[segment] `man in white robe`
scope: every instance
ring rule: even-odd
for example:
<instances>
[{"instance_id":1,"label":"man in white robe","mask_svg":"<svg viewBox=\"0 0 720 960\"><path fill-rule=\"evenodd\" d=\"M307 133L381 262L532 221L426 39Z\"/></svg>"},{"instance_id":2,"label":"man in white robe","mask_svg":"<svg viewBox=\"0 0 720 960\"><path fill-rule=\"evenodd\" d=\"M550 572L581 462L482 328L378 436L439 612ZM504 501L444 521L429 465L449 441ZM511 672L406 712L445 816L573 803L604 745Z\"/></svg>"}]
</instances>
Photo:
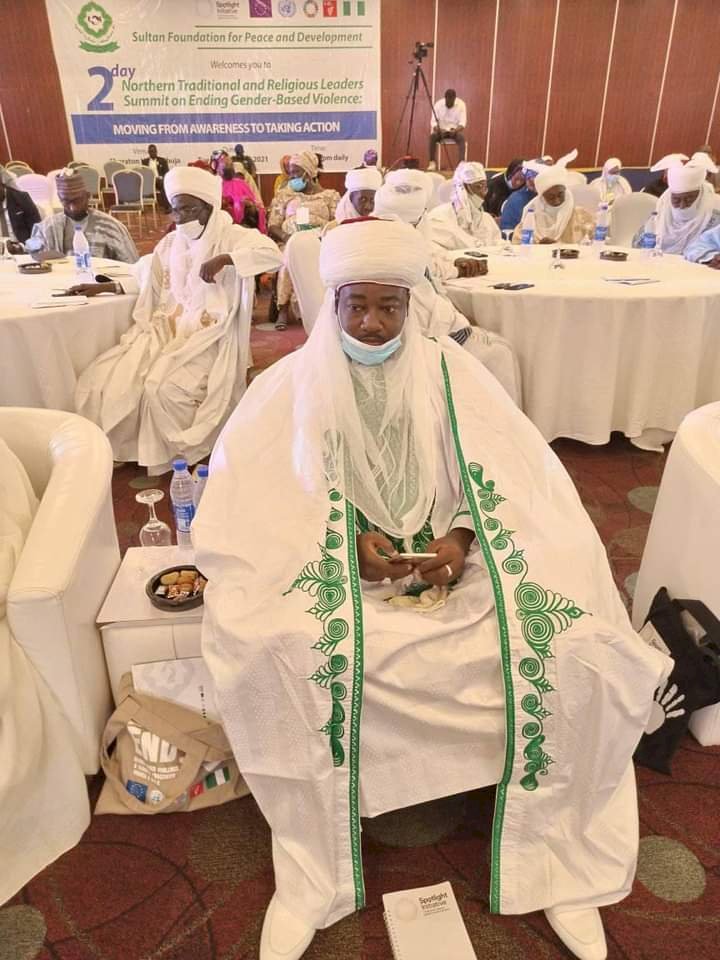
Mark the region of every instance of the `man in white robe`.
<instances>
[{"instance_id":1,"label":"man in white robe","mask_svg":"<svg viewBox=\"0 0 720 960\"><path fill-rule=\"evenodd\" d=\"M418 232L398 222L368 220L343 223L322 242L319 270L329 291L307 344L256 378L217 442L202 503L192 527L198 565L209 578L203 619L202 652L214 676L222 719L246 781L272 829L276 892L267 911L261 942L260 960L297 960L316 931L364 906L360 817L497 783L490 898L492 912L520 913L543 909L560 937L582 960L601 960L606 955L599 908L622 899L631 889L638 847L637 799L631 757L651 711L652 694L671 662L634 634L612 579L602 545L562 464L486 370L450 339L429 340L407 316L409 292L423 277L429 254ZM413 600L423 584L406 580L414 570L429 589ZM403 560L405 553L433 553L430 559Z\"/></svg>"},{"instance_id":2,"label":"man in white robe","mask_svg":"<svg viewBox=\"0 0 720 960\"><path fill-rule=\"evenodd\" d=\"M432 264L428 264L424 276L411 292L410 309L423 335L431 337L449 336L484 364L502 385L516 404L521 406L520 369L511 344L503 338L474 325L454 305L444 292L443 285L432 275ZM399 220L417 228L426 240L429 232L421 192L403 193L386 183L376 194L374 215L381 219ZM473 266L479 270L479 261L468 258Z\"/></svg>"},{"instance_id":3,"label":"man in white robe","mask_svg":"<svg viewBox=\"0 0 720 960\"><path fill-rule=\"evenodd\" d=\"M619 158L613 157L607 160L603 166L600 176L595 179L589 184L598 194L598 200L611 206L618 197L632 193L632 188L628 180L621 175L622 164Z\"/></svg>"},{"instance_id":4,"label":"man in white robe","mask_svg":"<svg viewBox=\"0 0 720 960\"><path fill-rule=\"evenodd\" d=\"M382 176L377 167L364 167L348 171L345 178L345 192L338 203L335 213L335 222L339 223L345 220L372 215L375 194L382 184Z\"/></svg>"},{"instance_id":5,"label":"man in white robe","mask_svg":"<svg viewBox=\"0 0 720 960\"><path fill-rule=\"evenodd\" d=\"M79 285L72 292L92 294L139 292L133 315L134 323L119 344L97 358L80 376L76 392L76 411L99 425L109 437L116 460L139 462L152 474L167 472L174 457L182 456L192 464L209 454L220 428L245 389L250 356L249 342L254 298L254 276L279 269L283 259L275 243L256 230L235 225L221 207L221 179L196 167L175 167L165 176L165 189L177 227L157 244L150 265L138 282Z\"/></svg>"},{"instance_id":6,"label":"man in white robe","mask_svg":"<svg viewBox=\"0 0 720 960\"><path fill-rule=\"evenodd\" d=\"M686 163L676 160L667 167L668 189L658 198L654 219L658 246L664 253L684 255L686 249L704 233L720 224L720 199L706 178L707 173L717 169L708 157L701 160L693 159ZM633 247L641 247L643 235L648 227L647 223L633 238Z\"/></svg>"},{"instance_id":7,"label":"man in white robe","mask_svg":"<svg viewBox=\"0 0 720 960\"><path fill-rule=\"evenodd\" d=\"M428 216L432 242L445 249L455 250L496 244L501 241L501 232L494 218L484 211L483 202L488 190L487 174L482 164L475 162L460 162L453 175L453 196L450 202L438 206L431 210Z\"/></svg>"}]
</instances>

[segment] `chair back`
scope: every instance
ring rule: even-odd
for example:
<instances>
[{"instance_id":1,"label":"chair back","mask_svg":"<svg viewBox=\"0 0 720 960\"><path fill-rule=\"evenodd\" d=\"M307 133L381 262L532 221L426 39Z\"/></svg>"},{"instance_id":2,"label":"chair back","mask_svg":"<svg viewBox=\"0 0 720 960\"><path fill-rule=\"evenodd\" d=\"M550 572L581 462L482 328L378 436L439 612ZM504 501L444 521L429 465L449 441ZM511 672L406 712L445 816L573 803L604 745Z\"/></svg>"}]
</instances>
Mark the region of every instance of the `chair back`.
<instances>
[{"instance_id":1,"label":"chair back","mask_svg":"<svg viewBox=\"0 0 720 960\"><path fill-rule=\"evenodd\" d=\"M19 161L9 160L5 165L5 169L16 177L34 172L32 168L24 161Z\"/></svg>"},{"instance_id":2,"label":"chair back","mask_svg":"<svg viewBox=\"0 0 720 960\"><path fill-rule=\"evenodd\" d=\"M453 194L454 186L452 179L444 179L442 184L438 184L433 200L434 200L433 206L437 206L449 202L451 199Z\"/></svg>"},{"instance_id":3,"label":"chair back","mask_svg":"<svg viewBox=\"0 0 720 960\"><path fill-rule=\"evenodd\" d=\"M649 194L643 193L632 193L618 197L612 206L610 228L610 238L613 244L625 246L630 246L635 235L645 223L656 207L657 198Z\"/></svg>"},{"instance_id":4,"label":"chair back","mask_svg":"<svg viewBox=\"0 0 720 960\"><path fill-rule=\"evenodd\" d=\"M290 237L285 248L285 261L299 303L303 326L308 336L314 325L325 295L325 287L319 274L320 234L318 230L306 230L297 232Z\"/></svg>"},{"instance_id":5,"label":"chair back","mask_svg":"<svg viewBox=\"0 0 720 960\"><path fill-rule=\"evenodd\" d=\"M99 194L100 174L98 170L86 165L75 167L76 172L81 178L86 188L93 198L97 198Z\"/></svg>"},{"instance_id":6,"label":"chair back","mask_svg":"<svg viewBox=\"0 0 720 960\"><path fill-rule=\"evenodd\" d=\"M570 187L574 186L587 185L587 178L583 173L577 170L567 170L567 180Z\"/></svg>"},{"instance_id":7,"label":"chair back","mask_svg":"<svg viewBox=\"0 0 720 960\"><path fill-rule=\"evenodd\" d=\"M115 161L109 161L105 163L103 168L104 172L105 180L108 186L112 185L113 176L116 172L125 168L125 164Z\"/></svg>"},{"instance_id":8,"label":"chair back","mask_svg":"<svg viewBox=\"0 0 720 960\"><path fill-rule=\"evenodd\" d=\"M143 180L138 172L131 170L123 169L114 173L112 179L112 183L115 193L117 206L127 204L142 204L142 194Z\"/></svg>"},{"instance_id":9,"label":"chair back","mask_svg":"<svg viewBox=\"0 0 720 960\"><path fill-rule=\"evenodd\" d=\"M155 196L155 175L153 170L148 166L139 165L126 168L139 173L143 181L142 194L143 199L147 199L154 200Z\"/></svg>"},{"instance_id":10,"label":"chair back","mask_svg":"<svg viewBox=\"0 0 720 960\"><path fill-rule=\"evenodd\" d=\"M589 185L585 183L579 184L570 183L569 188L575 201L575 205L584 209L594 215L600 202L600 198L598 192Z\"/></svg>"},{"instance_id":11,"label":"chair back","mask_svg":"<svg viewBox=\"0 0 720 960\"><path fill-rule=\"evenodd\" d=\"M47 202L51 201L52 197L52 189L47 177L39 174L29 173L17 177L16 182L17 189L27 192L34 201Z\"/></svg>"},{"instance_id":12,"label":"chair back","mask_svg":"<svg viewBox=\"0 0 720 960\"><path fill-rule=\"evenodd\" d=\"M82 161L72 161L67 164L68 168L72 169L77 170L81 168L90 166L86 162Z\"/></svg>"}]
</instances>

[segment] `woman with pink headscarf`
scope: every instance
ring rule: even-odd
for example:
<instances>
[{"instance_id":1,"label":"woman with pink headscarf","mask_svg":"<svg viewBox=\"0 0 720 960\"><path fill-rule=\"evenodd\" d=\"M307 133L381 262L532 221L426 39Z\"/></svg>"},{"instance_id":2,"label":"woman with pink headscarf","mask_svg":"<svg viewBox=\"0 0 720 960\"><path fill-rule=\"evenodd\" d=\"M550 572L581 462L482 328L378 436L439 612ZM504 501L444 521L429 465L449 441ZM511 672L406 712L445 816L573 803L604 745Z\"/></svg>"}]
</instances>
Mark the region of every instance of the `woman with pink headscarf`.
<instances>
[{"instance_id":1,"label":"woman with pink headscarf","mask_svg":"<svg viewBox=\"0 0 720 960\"><path fill-rule=\"evenodd\" d=\"M266 214L264 207L258 202L255 193L242 177L237 175L229 155L226 151L217 151L212 155L210 165L212 169L222 180L222 208L228 212L234 223L243 226L257 227L262 233L267 233Z\"/></svg>"}]
</instances>

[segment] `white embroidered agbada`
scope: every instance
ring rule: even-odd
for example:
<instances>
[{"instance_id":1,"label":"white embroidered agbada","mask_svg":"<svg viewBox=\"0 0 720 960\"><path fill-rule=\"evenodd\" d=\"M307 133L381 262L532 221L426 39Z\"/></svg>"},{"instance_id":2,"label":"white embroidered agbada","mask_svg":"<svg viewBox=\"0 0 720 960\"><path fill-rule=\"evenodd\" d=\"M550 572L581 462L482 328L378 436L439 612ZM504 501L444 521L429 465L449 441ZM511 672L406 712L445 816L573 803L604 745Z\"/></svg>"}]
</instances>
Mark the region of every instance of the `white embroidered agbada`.
<instances>
[{"instance_id":1,"label":"white embroidered agbada","mask_svg":"<svg viewBox=\"0 0 720 960\"><path fill-rule=\"evenodd\" d=\"M656 206L656 224L658 243L663 252L673 254L683 254L687 246L704 232L720 223L720 199L706 180L706 176L709 168L706 163L692 160L687 163L675 162L667 168L668 189L658 198ZM698 197L691 206L684 208L677 208L672 205L672 195L694 192L699 191Z\"/></svg>"},{"instance_id":2,"label":"white embroidered agbada","mask_svg":"<svg viewBox=\"0 0 720 960\"><path fill-rule=\"evenodd\" d=\"M577 149L560 158L555 165L540 167L534 182L537 196L526 204L520 222L513 233L513 243L520 243L523 231L528 220L528 214L533 211L535 220L534 235L534 242L547 241L555 242L578 243L586 236L592 235L594 224L593 216L587 211L575 204L574 196L568 186L567 166L577 155ZM565 187L565 195L562 203L554 207L545 200L544 195L549 189L560 186Z\"/></svg>"},{"instance_id":3,"label":"white embroidered agbada","mask_svg":"<svg viewBox=\"0 0 720 960\"><path fill-rule=\"evenodd\" d=\"M429 212L428 219L432 242L445 249L457 250L461 248L471 248L477 245L485 246L499 243L501 239L501 232L494 218L484 211L482 198L469 194L465 184L488 180L482 164L474 162L460 162L453 175L453 196L451 201L436 207Z\"/></svg>"},{"instance_id":4,"label":"white embroidered agbada","mask_svg":"<svg viewBox=\"0 0 720 960\"><path fill-rule=\"evenodd\" d=\"M136 461L151 473L165 472L174 457L183 455L191 464L208 455L223 423L244 391L250 356L249 342L254 296L254 275L279 269L283 258L274 242L257 231L234 225L229 215L220 209L222 179L197 168L176 166L164 179L165 191L170 202L180 193L198 197L214 207L201 238L190 241L178 231L167 234L156 246L147 278L142 282L133 314L133 325L116 346L100 356L80 376L76 392L76 411L99 425L109 437L115 459ZM213 283L204 283L199 274L202 264L221 253L230 255L234 266L221 269Z\"/></svg>"},{"instance_id":5,"label":"white embroidered agbada","mask_svg":"<svg viewBox=\"0 0 720 960\"><path fill-rule=\"evenodd\" d=\"M14 638L6 614L7 592L31 526L38 503L24 469L4 441L0 439L0 865L0 906L37 874L78 842L90 822L90 811L86 784L72 728L57 702L27 655Z\"/></svg>"},{"instance_id":6,"label":"white embroidered agbada","mask_svg":"<svg viewBox=\"0 0 720 960\"><path fill-rule=\"evenodd\" d=\"M192 529L198 565L209 578L203 621L202 651L216 682L222 719L246 781L272 829L277 898L292 915L319 929L365 905L360 817L497 782L490 903L493 912L516 913L561 905L600 906L618 901L631 890L638 845L637 801L631 757L650 713L653 691L671 663L634 634L610 574L603 547L566 472L544 440L487 372L450 339L428 340L407 319L400 351L378 367L362 367L343 355L333 290L360 280L414 287L422 275L427 255L417 234L403 224L368 221L341 225L323 240L320 271L330 291L307 345L258 376L227 424L213 453L208 484ZM384 603L392 590L360 580L355 536L372 525L416 549L458 525L475 530L478 540L446 605L429 615Z\"/></svg>"},{"instance_id":7,"label":"white embroidered agbada","mask_svg":"<svg viewBox=\"0 0 720 960\"><path fill-rule=\"evenodd\" d=\"M335 220L339 223L344 220L357 218L361 215L352 204L351 197L352 193L365 190L372 191L377 191L382 184L382 176L376 167L365 167L348 171L345 178L345 192L337 205L335 213Z\"/></svg>"},{"instance_id":8,"label":"white embroidered agbada","mask_svg":"<svg viewBox=\"0 0 720 960\"><path fill-rule=\"evenodd\" d=\"M588 184L598 193L598 200L611 206L618 197L632 193L632 186L626 178L619 174L611 174L610 171L616 169L622 169L621 161L616 156L607 160L603 166L601 175Z\"/></svg>"}]
</instances>

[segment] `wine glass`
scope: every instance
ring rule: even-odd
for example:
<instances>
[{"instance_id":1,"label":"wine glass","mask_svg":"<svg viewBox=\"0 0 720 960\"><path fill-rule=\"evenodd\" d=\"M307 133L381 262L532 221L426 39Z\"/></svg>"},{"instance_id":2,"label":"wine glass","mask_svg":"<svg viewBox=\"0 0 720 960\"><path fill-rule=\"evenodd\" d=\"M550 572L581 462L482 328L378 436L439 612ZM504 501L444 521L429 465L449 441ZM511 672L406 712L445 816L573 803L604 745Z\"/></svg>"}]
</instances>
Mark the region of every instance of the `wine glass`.
<instances>
[{"instance_id":1,"label":"wine glass","mask_svg":"<svg viewBox=\"0 0 720 960\"><path fill-rule=\"evenodd\" d=\"M164 498L164 491L157 489L147 489L136 494L136 501L147 505L149 513L148 521L141 528L139 536L140 543L143 547L160 546L170 546L172 542L172 533L170 527L158 518L155 511L155 504Z\"/></svg>"}]
</instances>

